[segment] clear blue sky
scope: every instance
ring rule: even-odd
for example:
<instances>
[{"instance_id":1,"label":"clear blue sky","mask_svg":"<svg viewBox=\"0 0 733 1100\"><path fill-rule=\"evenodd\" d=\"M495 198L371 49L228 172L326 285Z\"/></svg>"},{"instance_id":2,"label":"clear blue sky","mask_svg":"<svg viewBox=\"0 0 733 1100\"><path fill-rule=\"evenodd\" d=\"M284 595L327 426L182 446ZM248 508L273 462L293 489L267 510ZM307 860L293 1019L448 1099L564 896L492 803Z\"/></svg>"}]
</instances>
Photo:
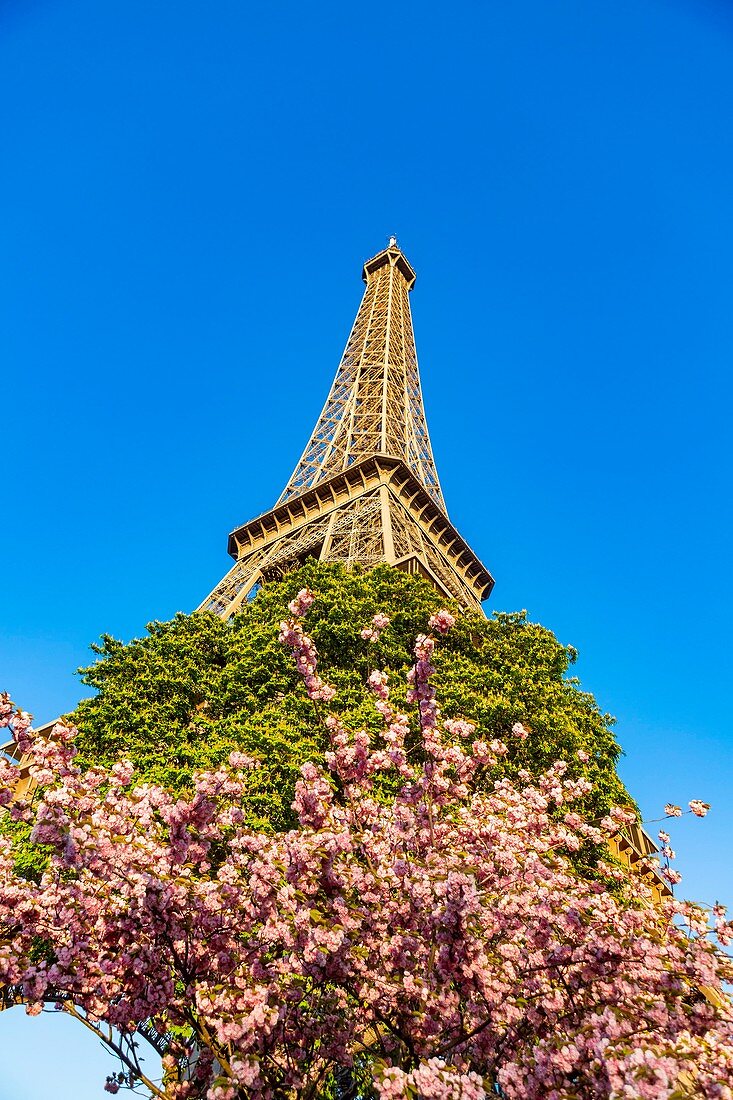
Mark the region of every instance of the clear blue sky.
<instances>
[{"instance_id":1,"label":"clear blue sky","mask_svg":"<svg viewBox=\"0 0 733 1100\"><path fill-rule=\"evenodd\" d=\"M709 819L673 829L686 889L695 897L733 901L731 775L731 458L733 235L733 14L728 3L699 0L429 2L198 4L185 0L4 0L0 5L0 346L4 423L2 494L7 526L0 548L0 680L40 720L73 706L83 691L73 674L102 630L130 639L150 620L193 608L227 569L226 536L230 528L272 505L291 471L326 395L361 295L360 264L395 232L418 273L413 308L430 431L451 518L498 579L489 609L523 609L580 649L579 676L618 719L624 777L649 817L665 802L700 797L714 804ZM100 1073L81 1053L54 1065L52 1086L38 1072L0 1087L0 1100L82 1100L101 1095ZM40 1023L13 1012L0 1019L0 1043L40 1064ZM64 1083L69 1068L90 1080Z\"/></svg>"}]
</instances>

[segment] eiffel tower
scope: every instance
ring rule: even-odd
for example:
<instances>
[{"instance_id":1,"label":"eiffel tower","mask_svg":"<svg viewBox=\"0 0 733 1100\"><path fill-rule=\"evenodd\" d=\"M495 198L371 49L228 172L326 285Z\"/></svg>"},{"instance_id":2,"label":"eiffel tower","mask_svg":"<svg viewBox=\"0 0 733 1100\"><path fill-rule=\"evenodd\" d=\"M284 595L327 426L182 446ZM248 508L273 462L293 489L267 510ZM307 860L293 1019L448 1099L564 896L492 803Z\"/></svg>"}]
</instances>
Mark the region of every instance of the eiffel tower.
<instances>
[{"instance_id":1,"label":"eiffel tower","mask_svg":"<svg viewBox=\"0 0 733 1100\"><path fill-rule=\"evenodd\" d=\"M421 391L409 299L415 280L414 270L392 236L387 247L365 263L362 274L366 289L326 403L300 460L274 508L231 532L227 550L236 563L199 607L229 619L267 581L278 578L310 558L368 567L384 562L427 578L439 591L476 612L492 590L494 579L448 519L429 439Z\"/></svg>"}]
</instances>

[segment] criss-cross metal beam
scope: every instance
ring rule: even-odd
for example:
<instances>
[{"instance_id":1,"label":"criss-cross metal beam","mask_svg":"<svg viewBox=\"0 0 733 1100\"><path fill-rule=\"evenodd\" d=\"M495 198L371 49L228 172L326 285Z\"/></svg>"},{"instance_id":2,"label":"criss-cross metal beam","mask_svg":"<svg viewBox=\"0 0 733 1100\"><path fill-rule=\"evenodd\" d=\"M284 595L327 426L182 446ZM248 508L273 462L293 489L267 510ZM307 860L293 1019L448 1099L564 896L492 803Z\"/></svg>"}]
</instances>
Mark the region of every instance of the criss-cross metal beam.
<instances>
[{"instance_id":1,"label":"criss-cross metal beam","mask_svg":"<svg viewBox=\"0 0 733 1100\"><path fill-rule=\"evenodd\" d=\"M450 524L433 457L424 410L409 300L416 274L393 237L388 247L366 262L362 271L366 289L326 403L302 455L274 509L232 532L228 550L237 562L199 607L227 618L234 614L261 584L301 564L307 557L370 566L382 561L427 577L438 589L467 607L477 611L493 587L493 578Z\"/></svg>"}]
</instances>

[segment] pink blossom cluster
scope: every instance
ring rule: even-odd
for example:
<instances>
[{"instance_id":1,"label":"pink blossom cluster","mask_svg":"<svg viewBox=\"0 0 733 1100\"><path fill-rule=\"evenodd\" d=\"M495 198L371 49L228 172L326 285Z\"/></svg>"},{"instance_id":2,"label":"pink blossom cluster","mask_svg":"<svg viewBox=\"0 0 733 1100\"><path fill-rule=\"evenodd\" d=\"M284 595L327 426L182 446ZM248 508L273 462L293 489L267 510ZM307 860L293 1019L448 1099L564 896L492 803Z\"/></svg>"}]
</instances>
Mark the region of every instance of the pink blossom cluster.
<instances>
[{"instance_id":1,"label":"pink blossom cluster","mask_svg":"<svg viewBox=\"0 0 733 1100\"><path fill-rule=\"evenodd\" d=\"M296 596L288 605L291 615L296 618L303 617L307 612L315 600L315 596L313 592L307 588L299 590Z\"/></svg>"},{"instance_id":2,"label":"pink blossom cluster","mask_svg":"<svg viewBox=\"0 0 733 1100\"><path fill-rule=\"evenodd\" d=\"M440 1058L430 1058L409 1073L397 1067L385 1067L375 1082L380 1100L410 1100L414 1097L419 1097L425 1100L484 1100L486 1094L484 1082L480 1075L472 1072L462 1073L456 1071Z\"/></svg>"},{"instance_id":3,"label":"pink blossom cluster","mask_svg":"<svg viewBox=\"0 0 733 1100\"><path fill-rule=\"evenodd\" d=\"M361 634L362 639L375 643L379 640L381 633L390 624L390 619L386 614L378 613L373 616L371 621L371 625L362 629Z\"/></svg>"},{"instance_id":4,"label":"pink blossom cluster","mask_svg":"<svg viewBox=\"0 0 733 1100\"><path fill-rule=\"evenodd\" d=\"M660 844L660 853L663 863L658 860L651 861L650 867L657 873L672 887L679 884L682 879L681 873L669 865L676 857L676 853L670 846L670 835L666 830L660 829L658 833ZM705 817L710 809L710 805L697 799L693 799L689 801L689 812L698 817ZM730 942L729 933L725 922L720 922L716 916L716 927L721 944L725 946ZM673 804L666 804L664 810L665 816L675 818L683 816L682 808Z\"/></svg>"},{"instance_id":5,"label":"pink blossom cluster","mask_svg":"<svg viewBox=\"0 0 733 1100\"><path fill-rule=\"evenodd\" d=\"M377 698L386 702L389 697L388 678L388 674L383 671L373 670L368 677L367 683L369 688Z\"/></svg>"},{"instance_id":6,"label":"pink blossom cluster","mask_svg":"<svg viewBox=\"0 0 733 1100\"><path fill-rule=\"evenodd\" d=\"M470 738L474 735L476 728L474 723L461 719L445 719L443 723L444 729L453 739L460 738L465 740Z\"/></svg>"},{"instance_id":7,"label":"pink blossom cluster","mask_svg":"<svg viewBox=\"0 0 733 1100\"><path fill-rule=\"evenodd\" d=\"M335 689L323 681L317 672L317 650L311 638L305 633L299 620L307 611L313 601L313 595L305 588L289 606L295 617L280 623L279 642L292 650L298 671L303 679L309 698L315 701L331 702L335 694Z\"/></svg>"},{"instance_id":8,"label":"pink blossom cluster","mask_svg":"<svg viewBox=\"0 0 733 1100\"><path fill-rule=\"evenodd\" d=\"M455 624L455 618L446 610L444 609L439 611L430 617L428 625L430 630L436 632L441 635L445 635Z\"/></svg>"},{"instance_id":9,"label":"pink blossom cluster","mask_svg":"<svg viewBox=\"0 0 733 1100\"><path fill-rule=\"evenodd\" d=\"M507 1100L672 1100L683 1074L693 1075L692 1096L727 1100L733 1078L733 1016L725 999L698 995L733 981L733 962L718 948L733 938L724 906L705 909L668 897L656 906L643 878L594 861L608 831L585 819L580 808L591 784L559 760L537 778L525 770L485 788L475 776L506 747L459 718L441 721L431 683L434 639L417 639L410 689L421 719L417 752L408 753L409 719L391 709L386 673L372 672L367 685L384 725L380 737L346 729L334 714L325 719L331 742L326 768L304 764L295 796L298 827L279 834L257 832L243 825L253 760L235 753L227 766L198 776L191 797L177 799L158 787L137 782L129 764L82 772L74 762L74 731L60 726L44 741L25 728L24 745L43 779L31 804L15 800L52 857L39 882L18 875L11 839L0 837L0 988L22 998L34 1014L46 1000L80 1011L102 1037L108 1024L128 1035L152 1025L168 1041L163 1083L137 1077L158 1100L296 1100L321 1094L331 1072L347 1073L357 1058L373 1067L374 1088L382 1099L485 1100L500 1093ZM315 648L299 626L306 607L280 628L310 692L322 691ZM394 775L396 795L387 801L373 791L374 774L386 770ZM608 815L608 830L630 822L631 811L615 807ZM129 1067L108 1080L108 1092L131 1081ZM587 853L582 875L573 861L579 849ZM12 707L4 725L16 726Z\"/></svg>"},{"instance_id":10,"label":"pink blossom cluster","mask_svg":"<svg viewBox=\"0 0 733 1100\"><path fill-rule=\"evenodd\" d=\"M698 817L705 817L711 808L709 804L698 799L693 799L688 802L689 812ZM664 806L664 814L668 817L682 817L684 812L680 806L669 803Z\"/></svg>"},{"instance_id":11,"label":"pink blossom cluster","mask_svg":"<svg viewBox=\"0 0 733 1100\"><path fill-rule=\"evenodd\" d=\"M405 743L410 731L408 716L393 710L389 703L388 674L383 671L373 670L367 680L367 686L375 698L375 707L382 718L384 723L383 738L385 749L372 751L372 770L393 768L404 777L412 777L415 771L408 765Z\"/></svg>"},{"instance_id":12,"label":"pink blossom cluster","mask_svg":"<svg viewBox=\"0 0 733 1100\"><path fill-rule=\"evenodd\" d=\"M2 692L0 696L0 729L11 728L15 742L24 754L29 744L29 737L31 729L32 716L28 713L15 708L7 692Z\"/></svg>"},{"instance_id":13,"label":"pink blossom cluster","mask_svg":"<svg viewBox=\"0 0 733 1100\"><path fill-rule=\"evenodd\" d=\"M422 731L427 736L426 749L430 753L435 743L430 734L438 727L439 709L436 700L436 690L429 680L436 673L431 661L435 645L434 639L424 634L419 634L414 645L415 664L406 676L411 686L407 693L407 704L417 703Z\"/></svg>"}]
</instances>

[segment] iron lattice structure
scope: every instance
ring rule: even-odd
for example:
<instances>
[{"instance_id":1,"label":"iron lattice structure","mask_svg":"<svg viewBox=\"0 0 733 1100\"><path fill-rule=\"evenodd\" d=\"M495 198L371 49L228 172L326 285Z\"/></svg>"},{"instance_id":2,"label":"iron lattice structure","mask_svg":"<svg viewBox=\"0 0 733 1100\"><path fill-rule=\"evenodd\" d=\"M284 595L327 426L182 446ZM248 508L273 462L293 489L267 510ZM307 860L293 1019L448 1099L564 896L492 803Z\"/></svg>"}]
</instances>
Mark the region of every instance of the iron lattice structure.
<instances>
[{"instance_id":1,"label":"iron lattice structure","mask_svg":"<svg viewBox=\"0 0 733 1100\"><path fill-rule=\"evenodd\" d=\"M230 533L228 549L236 564L198 608L229 618L264 582L280 577L310 556L352 567L357 563L369 567L382 561L426 577L441 591L467 608L479 610L493 587L494 580L448 519L430 443L422 397L409 300L416 275L393 237L388 247L366 262L362 271L366 289L325 406L301 458L274 508Z\"/></svg>"}]
</instances>

